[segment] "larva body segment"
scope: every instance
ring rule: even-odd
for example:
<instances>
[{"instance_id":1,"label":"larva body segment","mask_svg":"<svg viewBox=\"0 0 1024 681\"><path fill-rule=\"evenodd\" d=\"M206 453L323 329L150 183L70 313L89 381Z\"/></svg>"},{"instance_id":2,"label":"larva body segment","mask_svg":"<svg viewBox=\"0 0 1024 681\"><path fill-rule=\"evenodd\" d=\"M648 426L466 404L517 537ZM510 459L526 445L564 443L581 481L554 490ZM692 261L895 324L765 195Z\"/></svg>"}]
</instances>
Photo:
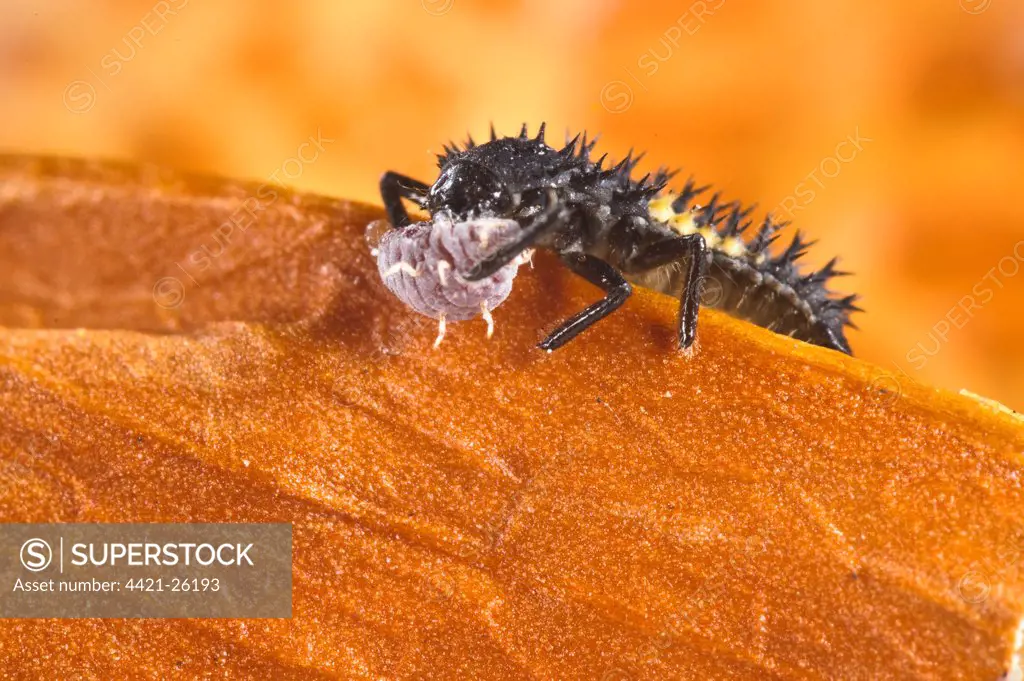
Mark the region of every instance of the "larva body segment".
<instances>
[{"instance_id":1,"label":"larva body segment","mask_svg":"<svg viewBox=\"0 0 1024 681\"><path fill-rule=\"evenodd\" d=\"M845 334L852 313L860 311L856 295L839 296L828 287L832 279L841 275L834 258L819 270L804 270L798 262L810 245L798 231L783 252L773 255L769 250L784 225L768 215L752 233L751 207L724 201L718 192L701 202L697 200L709 187L698 187L691 178L677 193L666 190L673 173L664 168L635 181L631 176L641 157L631 153L610 168L590 158L595 142L580 134L559 150L546 144L543 124L534 139L529 137L525 124L518 137L498 137L492 128L490 142L446 145L438 160L440 174L432 185L388 170L381 179L381 193L391 224L404 229L412 223L402 201L411 201L435 217L444 214L466 226L483 217L494 223L515 222L519 233L498 249L476 249L479 259L469 258L456 294L469 282L487 280L531 248L545 248L558 254L567 268L604 291L605 297L561 323L537 346L546 351L557 349L620 307L638 284L679 298L678 336L680 349L689 349L695 341L699 306L715 307L780 334L851 354ZM428 281L416 289L396 294L427 315L439 307L436 292L420 300L421 291L431 292ZM473 247L463 239L466 232L451 228L451 237L466 250Z\"/></svg>"},{"instance_id":2,"label":"larva body segment","mask_svg":"<svg viewBox=\"0 0 1024 681\"><path fill-rule=\"evenodd\" d=\"M491 275L476 281L468 281L460 276L495 248L508 241L522 229L516 221L493 218L479 218L455 222L446 213L440 213L431 220L388 231L381 238L377 248L378 270L387 288L407 305L422 314L437 319L444 317L447 321L459 321L471 319L500 305L510 293L521 259L514 260Z\"/></svg>"}]
</instances>

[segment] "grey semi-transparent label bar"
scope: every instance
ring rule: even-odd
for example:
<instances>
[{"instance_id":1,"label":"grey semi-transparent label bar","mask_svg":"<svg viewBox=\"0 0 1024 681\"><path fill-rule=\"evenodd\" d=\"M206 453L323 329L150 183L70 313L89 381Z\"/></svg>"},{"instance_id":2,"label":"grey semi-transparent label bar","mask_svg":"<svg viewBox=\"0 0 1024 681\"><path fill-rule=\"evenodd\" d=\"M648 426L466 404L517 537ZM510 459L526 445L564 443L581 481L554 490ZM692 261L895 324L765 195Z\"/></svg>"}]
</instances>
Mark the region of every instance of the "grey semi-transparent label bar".
<instances>
[{"instance_id":1,"label":"grey semi-transparent label bar","mask_svg":"<svg viewBox=\"0 0 1024 681\"><path fill-rule=\"evenodd\" d=\"M35 618L288 618L292 613L292 529L290 524L91 524L0 524L0 618L30 617Z\"/></svg>"}]
</instances>

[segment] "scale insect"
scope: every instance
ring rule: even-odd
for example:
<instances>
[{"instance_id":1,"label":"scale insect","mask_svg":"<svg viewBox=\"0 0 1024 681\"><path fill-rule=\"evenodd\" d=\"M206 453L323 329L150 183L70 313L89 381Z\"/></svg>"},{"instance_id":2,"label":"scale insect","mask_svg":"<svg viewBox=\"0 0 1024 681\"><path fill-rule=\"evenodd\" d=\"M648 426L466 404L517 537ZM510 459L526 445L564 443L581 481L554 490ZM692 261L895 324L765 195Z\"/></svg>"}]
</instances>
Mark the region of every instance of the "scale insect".
<instances>
[{"instance_id":1,"label":"scale insect","mask_svg":"<svg viewBox=\"0 0 1024 681\"><path fill-rule=\"evenodd\" d=\"M798 232L781 254L768 253L784 224L766 216L750 240L743 237L753 223L747 219L754 207L723 201L717 192L703 205L696 201L709 187L697 187L691 178L677 193L666 189L675 173L664 169L635 181L630 175L642 157L631 154L611 167L604 167L605 156L591 161L595 141L578 134L559 150L545 144L543 123L535 137L528 136L526 124L518 137L497 137L492 126L490 141L478 145L470 138L461 150L452 143L438 159L440 174L432 186L389 170L380 180L381 195L393 230L383 236L377 264L387 285L406 304L441 321L441 336L445 320L466 319L482 313L491 329L490 312L510 293L512 280L525 254L538 247L554 251L569 269L605 291L605 297L563 322L538 345L547 352L557 349L625 303L635 284L679 298L678 347L688 350L695 341L699 308L704 304L784 335L851 355L845 333L858 296L835 296L826 283L847 273L836 270L836 258L819 270L803 273L797 263L810 245ZM412 223L402 200L410 201L431 215L429 222ZM391 281L397 275L410 281Z\"/></svg>"},{"instance_id":2,"label":"scale insect","mask_svg":"<svg viewBox=\"0 0 1024 681\"><path fill-rule=\"evenodd\" d=\"M446 322L467 320L479 315L487 322L487 336L492 337L494 326L491 311L507 298L520 265L529 260L533 250L527 250L488 276L470 282L462 274L487 256L489 246L506 242L519 232L519 224L515 220L481 217L456 222L450 214L442 211L429 220L379 234L380 224L373 223L368 227L367 237L377 261L379 273L387 288L401 300L418 312L439 320L439 334L434 345L439 346L445 334Z\"/></svg>"}]
</instances>

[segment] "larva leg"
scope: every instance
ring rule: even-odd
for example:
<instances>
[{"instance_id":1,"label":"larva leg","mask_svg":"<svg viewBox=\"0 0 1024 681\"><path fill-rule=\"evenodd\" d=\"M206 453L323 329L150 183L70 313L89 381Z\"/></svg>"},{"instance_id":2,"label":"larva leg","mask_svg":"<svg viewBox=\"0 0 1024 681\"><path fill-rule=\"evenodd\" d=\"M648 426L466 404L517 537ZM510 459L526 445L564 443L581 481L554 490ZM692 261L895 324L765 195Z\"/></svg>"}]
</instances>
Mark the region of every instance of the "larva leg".
<instances>
[{"instance_id":1,"label":"larva leg","mask_svg":"<svg viewBox=\"0 0 1024 681\"><path fill-rule=\"evenodd\" d=\"M605 291L606 295L603 299L593 304L564 322L543 341L538 347L549 352L560 347L589 327L621 306L632 292L631 286L616 269L601 259L581 253L568 253L562 255L562 259L572 271Z\"/></svg>"},{"instance_id":2,"label":"larva leg","mask_svg":"<svg viewBox=\"0 0 1024 681\"><path fill-rule=\"evenodd\" d=\"M558 204L557 197L552 190L548 192L544 208L529 224L524 227L516 240L505 245L483 259L461 276L468 281L476 281L492 275L518 257L544 235L559 228L565 224L565 215Z\"/></svg>"},{"instance_id":3,"label":"larva leg","mask_svg":"<svg viewBox=\"0 0 1024 681\"><path fill-rule=\"evenodd\" d=\"M628 272L638 272L666 265L673 262L686 261L688 264L680 301L680 309L678 323L678 333L679 347L684 350L689 348L695 340L701 294L708 263L708 251L703 237L699 234L691 234L654 243L629 260L627 268Z\"/></svg>"},{"instance_id":4,"label":"larva leg","mask_svg":"<svg viewBox=\"0 0 1024 681\"><path fill-rule=\"evenodd\" d=\"M400 174L389 171L382 176L380 183L380 190L382 199L390 221L394 227L399 228L409 225L411 221L402 200L404 198L423 206L430 188L427 184Z\"/></svg>"}]
</instances>

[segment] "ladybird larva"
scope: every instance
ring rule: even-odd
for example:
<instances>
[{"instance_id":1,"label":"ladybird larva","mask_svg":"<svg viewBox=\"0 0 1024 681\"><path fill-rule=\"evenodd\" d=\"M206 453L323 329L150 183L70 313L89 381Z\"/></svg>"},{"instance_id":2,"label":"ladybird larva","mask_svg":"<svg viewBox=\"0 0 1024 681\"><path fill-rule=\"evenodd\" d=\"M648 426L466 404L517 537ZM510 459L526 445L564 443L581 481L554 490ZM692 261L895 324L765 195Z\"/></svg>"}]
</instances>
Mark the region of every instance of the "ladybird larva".
<instances>
[{"instance_id":1,"label":"ladybird larva","mask_svg":"<svg viewBox=\"0 0 1024 681\"><path fill-rule=\"evenodd\" d=\"M743 235L755 222L747 219L753 208L726 201L716 192L705 205L695 201L709 187L697 187L692 178L677 192L666 191L674 172L663 169L635 181L631 175L642 156L631 153L612 167L603 167L604 159L590 160L594 142L579 134L559 150L545 143L545 125L530 139L525 124L517 137L498 137L492 126L490 141L478 145L470 138L463 148L449 144L438 158L439 174L433 185L389 170L381 177L380 191L390 222L400 229L412 224L403 201L414 203L434 217L445 212L451 221L489 218L496 223L514 219L519 234L463 270L459 286L490 277L532 247L554 251L571 271L605 291L604 297L561 323L537 347L549 352L561 347L623 305L636 285L672 295L679 300L678 347L686 351L695 343L699 306L715 307L772 331L848 354L852 352L845 335L852 313L859 312L856 295L837 296L828 286L831 280L847 273L837 270L835 257L817 271L804 271L798 262L810 245L798 231L789 246L777 256L768 251L783 224L768 215L748 242ZM705 282L721 294L713 298L704 295Z\"/></svg>"}]
</instances>

